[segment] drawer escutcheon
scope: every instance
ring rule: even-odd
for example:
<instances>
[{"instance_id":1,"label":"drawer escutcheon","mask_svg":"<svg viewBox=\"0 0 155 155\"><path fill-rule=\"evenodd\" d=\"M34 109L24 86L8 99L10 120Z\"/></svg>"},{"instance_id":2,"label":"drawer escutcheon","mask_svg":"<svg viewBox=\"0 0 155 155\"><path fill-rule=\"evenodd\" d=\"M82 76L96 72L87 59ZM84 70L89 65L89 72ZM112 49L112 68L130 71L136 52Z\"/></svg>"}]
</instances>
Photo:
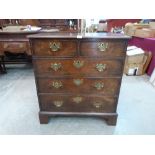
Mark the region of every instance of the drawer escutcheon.
<instances>
[{"instance_id":1,"label":"drawer escutcheon","mask_svg":"<svg viewBox=\"0 0 155 155\"><path fill-rule=\"evenodd\" d=\"M77 104L81 102L82 102L82 97L74 97L73 100L73 102L77 103Z\"/></svg>"},{"instance_id":2,"label":"drawer escutcheon","mask_svg":"<svg viewBox=\"0 0 155 155\"><path fill-rule=\"evenodd\" d=\"M73 79L73 83L77 86L81 85L82 83L83 85L83 79Z\"/></svg>"},{"instance_id":3,"label":"drawer escutcheon","mask_svg":"<svg viewBox=\"0 0 155 155\"><path fill-rule=\"evenodd\" d=\"M99 108L101 107L102 103L103 102L95 102L93 103L94 107Z\"/></svg>"},{"instance_id":4,"label":"drawer escutcheon","mask_svg":"<svg viewBox=\"0 0 155 155\"><path fill-rule=\"evenodd\" d=\"M73 62L74 67L78 68L78 69L84 66L84 61L76 60Z\"/></svg>"}]
</instances>

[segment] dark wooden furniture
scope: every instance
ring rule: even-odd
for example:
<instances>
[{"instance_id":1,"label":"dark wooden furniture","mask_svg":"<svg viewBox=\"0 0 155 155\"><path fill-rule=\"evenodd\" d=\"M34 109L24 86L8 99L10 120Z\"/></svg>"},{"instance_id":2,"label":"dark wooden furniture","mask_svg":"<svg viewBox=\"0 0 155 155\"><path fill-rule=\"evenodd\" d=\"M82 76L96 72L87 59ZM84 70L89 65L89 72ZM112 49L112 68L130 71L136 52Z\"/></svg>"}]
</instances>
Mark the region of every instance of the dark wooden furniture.
<instances>
[{"instance_id":1,"label":"dark wooden furniture","mask_svg":"<svg viewBox=\"0 0 155 155\"><path fill-rule=\"evenodd\" d=\"M5 56L5 63L23 63L31 61L31 53L29 41L27 37L25 36L32 34L34 34L34 32L18 32L20 31L14 32L2 32L1 30L0 35L0 51L3 56ZM12 60L6 58L6 53L9 52L15 54L19 53L23 54L22 53L26 55L26 58L22 59L18 59Z\"/></svg>"},{"instance_id":2,"label":"dark wooden furniture","mask_svg":"<svg viewBox=\"0 0 155 155\"><path fill-rule=\"evenodd\" d=\"M5 63L24 63L31 62L31 52L28 39L25 37L29 34L34 33L35 32L30 32L16 31L18 32L8 31L8 32L0 30L0 52L2 52L4 56L4 59ZM8 26L23 26L27 25L38 26L43 28L46 30L48 30L52 28L57 29L60 31L74 32L78 32L79 30L80 24L80 20L77 19L0 19L0 28L2 28ZM69 23L70 20L71 20L74 25L73 24L70 28ZM8 58L9 56L9 60Z\"/></svg>"},{"instance_id":3,"label":"dark wooden furniture","mask_svg":"<svg viewBox=\"0 0 155 155\"><path fill-rule=\"evenodd\" d=\"M0 53L0 73L3 73L1 74L6 73L6 69L4 59L4 55L1 55Z\"/></svg>"},{"instance_id":4,"label":"dark wooden furniture","mask_svg":"<svg viewBox=\"0 0 155 155\"><path fill-rule=\"evenodd\" d=\"M116 111L118 99L125 59L128 38L130 37L119 34L108 34L104 33L79 35L76 33L45 33L47 34L41 33L43 34L39 34L28 36L30 39L32 49L34 69L39 102L40 110L39 115L40 123L48 123L49 116L62 115L68 115L66 116L76 115L99 116L106 119L109 125L116 125L117 115Z\"/></svg>"}]
</instances>

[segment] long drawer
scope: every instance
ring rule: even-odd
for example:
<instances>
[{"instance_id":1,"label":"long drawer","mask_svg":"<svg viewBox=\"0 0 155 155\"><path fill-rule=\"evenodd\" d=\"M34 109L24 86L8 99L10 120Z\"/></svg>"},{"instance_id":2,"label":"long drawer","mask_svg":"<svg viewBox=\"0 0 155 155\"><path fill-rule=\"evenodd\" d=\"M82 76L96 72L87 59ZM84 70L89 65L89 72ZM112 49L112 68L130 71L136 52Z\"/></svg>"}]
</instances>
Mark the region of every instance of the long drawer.
<instances>
[{"instance_id":1,"label":"long drawer","mask_svg":"<svg viewBox=\"0 0 155 155\"><path fill-rule=\"evenodd\" d=\"M99 96L73 95L67 96L69 95L39 95L41 107L41 110L44 111L63 112L104 112L106 113L111 112L115 112L116 110L116 108L117 98L113 97L103 96Z\"/></svg>"},{"instance_id":2,"label":"long drawer","mask_svg":"<svg viewBox=\"0 0 155 155\"><path fill-rule=\"evenodd\" d=\"M108 56L112 57L119 56L125 56L124 47L125 46L124 41L120 40L105 40L95 41L91 41L85 40L87 41L82 41L80 45L80 55L82 56L99 57L104 57Z\"/></svg>"},{"instance_id":3,"label":"long drawer","mask_svg":"<svg viewBox=\"0 0 155 155\"><path fill-rule=\"evenodd\" d=\"M121 78L88 78L77 77L73 78L39 78L37 79L38 85L38 89L39 93L84 93L88 94L90 93L108 95L118 95L120 86Z\"/></svg>"},{"instance_id":4,"label":"long drawer","mask_svg":"<svg viewBox=\"0 0 155 155\"><path fill-rule=\"evenodd\" d=\"M5 42L3 43L2 44L2 50L4 51L19 52L27 51L29 47L29 44L26 42Z\"/></svg>"},{"instance_id":5,"label":"long drawer","mask_svg":"<svg viewBox=\"0 0 155 155\"><path fill-rule=\"evenodd\" d=\"M94 59L96 58L75 58L71 59L67 58L69 59L34 59L35 70L37 75L41 75L48 76L46 75L53 76L61 76L70 75L89 76L100 77L107 76L111 76L116 75L120 76L122 75L123 67L123 61L125 61L121 59L105 60L98 58Z\"/></svg>"}]
</instances>

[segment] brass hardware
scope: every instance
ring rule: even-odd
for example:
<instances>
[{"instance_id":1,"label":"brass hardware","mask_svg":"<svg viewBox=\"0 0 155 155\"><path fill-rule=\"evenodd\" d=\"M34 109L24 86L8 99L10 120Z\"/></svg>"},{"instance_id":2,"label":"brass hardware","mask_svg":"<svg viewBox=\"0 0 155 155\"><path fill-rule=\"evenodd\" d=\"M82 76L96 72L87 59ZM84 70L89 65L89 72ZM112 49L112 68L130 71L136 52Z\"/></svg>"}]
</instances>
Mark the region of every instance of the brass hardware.
<instances>
[{"instance_id":1,"label":"brass hardware","mask_svg":"<svg viewBox=\"0 0 155 155\"><path fill-rule=\"evenodd\" d=\"M4 48L10 47L9 46L6 42L4 45Z\"/></svg>"},{"instance_id":2,"label":"brass hardware","mask_svg":"<svg viewBox=\"0 0 155 155\"><path fill-rule=\"evenodd\" d=\"M100 108L102 104L101 102L94 102L93 104L96 108Z\"/></svg>"},{"instance_id":3,"label":"brass hardware","mask_svg":"<svg viewBox=\"0 0 155 155\"><path fill-rule=\"evenodd\" d=\"M53 101L54 105L57 107L61 107L63 105L63 101L59 100L61 101Z\"/></svg>"},{"instance_id":4,"label":"brass hardware","mask_svg":"<svg viewBox=\"0 0 155 155\"><path fill-rule=\"evenodd\" d=\"M99 50L99 51L103 52L106 51L107 47L108 49L108 43L100 42L102 43L98 43L97 46Z\"/></svg>"},{"instance_id":5,"label":"brass hardware","mask_svg":"<svg viewBox=\"0 0 155 155\"><path fill-rule=\"evenodd\" d=\"M57 89L62 87L63 85L61 81L53 81L52 84L52 86L56 88Z\"/></svg>"},{"instance_id":6,"label":"brass hardware","mask_svg":"<svg viewBox=\"0 0 155 155\"><path fill-rule=\"evenodd\" d=\"M7 43L5 43L3 47L6 48L10 47L11 46ZM19 44L19 48L23 48L25 46L23 44Z\"/></svg>"},{"instance_id":7,"label":"brass hardware","mask_svg":"<svg viewBox=\"0 0 155 155\"><path fill-rule=\"evenodd\" d=\"M83 79L73 79L74 84L77 86L81 85L83 83Z\"/></svg>"},{"instance_id":8,"label":"brass hardware","mask_svg":"<svg viewBox=\"0 0 155 155\"><path fill-rule=\"evenodd\" d=\"M60 45L61 46L59 42L58 43L54 42L52 42L49 44L49 48L54 52L56 52L60 49Z\"/></svg>"},{"instance_id":9,"label":"brass hardware","mask_svg":"<svg viewBox=\"0 0 155 155\"><path fill-rule=\"evenodd\" d=\"M101 90L104 86L104 83L100 82L96 82L94 86L97 90Z\"/></svg>"},{"instance_id":10,"label":"brass hardware","mask_svg":"<svg viewBox=\"0 0 155 155\"><path fill-rule=\"evenodd\" d=\"M80 68L84 65L84 61L76 60L73 62L74 67L79 68Z\"/></svg>"},{"instance_id":11,"label":"brass hardware","mask_svg":"<svg viewBox=\"0 0 155 155\"><path fill-rule=\"evenodd\" d=\"M82 102L82 97L74 97L73 100L74 102L78 104L78 103Z\"/></svg>"},{"instance_id":12,"label":"brass hardware","mask_svg":"<svg viewBox=\"0 0 155 155\"><path fill-rule=\"evenodd\" d=\"M59 70L62 66L61 63L51 63L51 68L55 71Z\"/></svg>"},{"instance_id":13,"label":"brass hardware","mask_svg":"<svg viewBox=\"0 0 155 155\"><path fill-rule=\"evenodd\" d=\"M98 63L100 64L96 64L96 68L99 72L103 72L106 68L106 64Z\"/></svg>"},{"instance_id":14,"label":"brass hardware","mask_svg":"<svg viewBox=\"0 0 155 155\"><path fill-rule=\"evenodd\" d=\"M22 43L21 45L20 43L19 48L23 48L24 47Z\"/></svg>"}]
</instances>

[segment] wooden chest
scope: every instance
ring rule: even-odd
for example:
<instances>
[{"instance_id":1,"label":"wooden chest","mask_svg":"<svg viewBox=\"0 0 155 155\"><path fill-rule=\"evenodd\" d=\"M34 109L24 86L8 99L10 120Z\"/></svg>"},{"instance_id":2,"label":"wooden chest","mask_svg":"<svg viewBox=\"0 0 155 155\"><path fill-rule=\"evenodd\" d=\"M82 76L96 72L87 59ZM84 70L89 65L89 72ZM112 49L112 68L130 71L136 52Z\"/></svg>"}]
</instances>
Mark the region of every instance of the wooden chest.
<instances>
[{"instance_id":1,"label":"wooden chest","mask_svg":"<svg viewBox=\"0 0 155 155\"><path fill-rule=\"evenodd\" d=\"M34 69L39 102L40 110L39 115L40 123L48 123L49 116L62 115L76 115L99 116L105 119L109 125L115 125L117 118L117 105L119 93L123 71L126 52L127 44L129 37L123 35L117 34L108 34L102 33L96 34L92 33L92 34L79 35L75 33L45 33L39 34L29 36L30 41L32 49Z\"/></svg>"}]
</instances>

